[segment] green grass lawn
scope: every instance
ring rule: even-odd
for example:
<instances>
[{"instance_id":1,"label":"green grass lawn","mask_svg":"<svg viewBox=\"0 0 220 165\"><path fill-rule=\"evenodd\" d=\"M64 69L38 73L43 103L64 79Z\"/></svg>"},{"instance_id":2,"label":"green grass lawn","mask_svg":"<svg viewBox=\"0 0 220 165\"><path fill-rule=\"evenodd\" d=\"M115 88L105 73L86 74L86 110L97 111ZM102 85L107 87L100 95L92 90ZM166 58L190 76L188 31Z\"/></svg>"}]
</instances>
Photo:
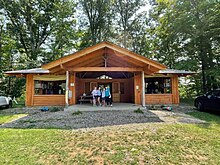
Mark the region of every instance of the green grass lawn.
<instances>
[{"instance_id":1,"label":"green grass lawn","mask_svg":"<svg viewBox=\"0 0 220 165\"><path fill-rule=\"evenodd\" d=\"M86 130L80 130L76 131L72 130L40 129L0 129L0 146L1 150L0 155L0 164L84 164L168 164L211 164L215 165L220 163L219 154L220 156L220 117L200 112L195 112L190 114L206 120L208 120L208 124L201 124L197 125L193 124L165 124L161 123L157 124L143 124L120 126L97 128ZM0 121L2 122L2 117L0 117Z\"/></svg>"},{"instance_id":2,"label":"green grass lawn","mask_svg":"<svg viewBox=\"0 0 220 165\"><path fill-rule=\"evenodd\" d=\"M15 115L11 114L13 115L5 114L0 114L0 124L1 124L14 120L24 116L26 116L26 114L13 114Z\"/></svg>"},{"instance_id":3,"label":"green grass lawn","mask_svg":"<svg viewBox=\"0 0 220 165\"><path fill-rule=\"evenodd\" d=\"M187 104L193 106L194 106L194 100L196 99L192 98L180 98L180 103Z\"/></svg>"}]
</instances>

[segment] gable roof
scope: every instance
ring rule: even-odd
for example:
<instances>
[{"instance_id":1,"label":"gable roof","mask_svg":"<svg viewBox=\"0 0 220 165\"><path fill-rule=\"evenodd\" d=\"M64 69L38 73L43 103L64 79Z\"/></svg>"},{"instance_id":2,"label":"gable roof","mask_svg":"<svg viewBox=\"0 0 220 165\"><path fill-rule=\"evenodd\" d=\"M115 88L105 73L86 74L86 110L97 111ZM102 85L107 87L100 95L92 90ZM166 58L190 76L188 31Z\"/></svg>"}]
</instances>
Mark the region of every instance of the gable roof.
<instances>
[{"instance_id":1,"label":"gable roof","mask_svg":"<svg viewBox=\"0 0 220 165\"><path fill-rule=\"evenodd\" d=\"M148 68L152 67L156 71L157 71L168 68L166 66L155 61L135 53L119 46L108 42L101 42L101 43L91 46L82 50L69 55L63 57L57 60L51 62L42 66L43 69L47 69L50 70L56 67L63 67L63 65L75 60L79 60L79 59L87 56L92 53L106 48L110 49L113 53L119 57L121 56L122 57L127 61L128 60L131 62L135 63L140 63L144 65L144 67L148 67ZM120 62L119 59L118 62Z\"/></svg>"}]
</instances>

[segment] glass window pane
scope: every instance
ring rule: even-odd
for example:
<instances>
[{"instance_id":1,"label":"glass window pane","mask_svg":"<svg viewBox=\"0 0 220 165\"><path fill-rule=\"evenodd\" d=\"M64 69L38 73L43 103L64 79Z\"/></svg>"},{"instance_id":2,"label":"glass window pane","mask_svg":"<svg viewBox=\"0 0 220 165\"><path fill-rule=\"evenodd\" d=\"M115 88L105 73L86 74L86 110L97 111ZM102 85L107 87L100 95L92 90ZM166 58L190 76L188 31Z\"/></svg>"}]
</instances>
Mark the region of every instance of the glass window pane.
<instances>
[{"instance_id":1,"label":"glass window pane","mask_svg":"<svg viewBox=\"0 0 220 165\"><path fill-rule=\"evenodd\" d=\"M171 79L168 77L155 77L153 78L145 78L145 93L148 94L159 94L172 93L171 88L172 90L171 85Z\"/></svg>"},{"instance_id":2,"label":"glass window pane","mask_svg":"<svg viewBox=\"0 0 220 165\"><path fill-rule=\"evenodd\" d=\"M35 95L49 95L47 94L61 95L65 94L65 80L61 81L35 81Z\"/></svg>"}]
</instances>

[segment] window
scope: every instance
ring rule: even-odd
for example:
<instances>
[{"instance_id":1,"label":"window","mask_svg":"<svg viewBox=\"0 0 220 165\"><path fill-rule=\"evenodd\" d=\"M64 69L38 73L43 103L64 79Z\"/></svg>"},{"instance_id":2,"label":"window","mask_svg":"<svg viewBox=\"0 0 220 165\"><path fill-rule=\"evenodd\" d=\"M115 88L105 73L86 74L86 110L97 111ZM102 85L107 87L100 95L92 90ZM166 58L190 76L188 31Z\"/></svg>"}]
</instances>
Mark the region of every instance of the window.
<instances>
[{"instance_id":1,"label":"window","mask_svg":"<svg viewBox=\"0 0 220 165\"><path fill-rule=\"evenodd\" d=\"M65 94L65 88L66 82L65 80L59 81L42 81L36 80L34 81L35 85L35 95L61 95Z\"/></svg>"},{"instance_id":2,"label":"window","mask_svg":"<svg viewBox=\"0 0 220 165\"><path fill-rule=\"evenodd\" d=\"M112 77L106 75L102 75L102 76L97 77L97 79L112 79Z\"/></svg>"},{"instance_id":3,"label":"window","mask_svg":"<svg viewBox=\"0 0 220 165\"><path fill-rule=\"evenodd\" d=\"M167 77L157 77L153 78L145 78L145 93L147 94L151 94L168 93L172 93L171 88L171 79Z\"/></svg>"}]
</instances>

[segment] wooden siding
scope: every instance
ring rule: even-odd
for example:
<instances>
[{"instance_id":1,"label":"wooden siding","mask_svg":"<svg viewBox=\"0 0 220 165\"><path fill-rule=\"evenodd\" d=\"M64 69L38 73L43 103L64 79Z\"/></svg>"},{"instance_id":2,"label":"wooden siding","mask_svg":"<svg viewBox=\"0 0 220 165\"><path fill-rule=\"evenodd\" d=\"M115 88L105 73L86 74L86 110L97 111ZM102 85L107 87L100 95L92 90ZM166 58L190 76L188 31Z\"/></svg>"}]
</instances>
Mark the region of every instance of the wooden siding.
<instances>
[{"instance_id":1,"label":"wooden siding","mask_svg":"<svg viewBox=\"0 0 220 165\"><path fill-rule=\"evenodd\" d=\"M172 99L173 95L171 94L145 94L145 100L146 104L172 104Z\"/></svg>"},{"instance_id":2,"label":"wooden siding","mask_svg":"<svg viewBox=\"0 0 220 165\"><path fill-rule=\"evenodd\" d=\"M57 105L55 106L61 105L59 106L63 105L61 106L65 105L65 95L34 95L33 98L33 105L36 106L53 106Z\"/></svg>"}]
</instances>

